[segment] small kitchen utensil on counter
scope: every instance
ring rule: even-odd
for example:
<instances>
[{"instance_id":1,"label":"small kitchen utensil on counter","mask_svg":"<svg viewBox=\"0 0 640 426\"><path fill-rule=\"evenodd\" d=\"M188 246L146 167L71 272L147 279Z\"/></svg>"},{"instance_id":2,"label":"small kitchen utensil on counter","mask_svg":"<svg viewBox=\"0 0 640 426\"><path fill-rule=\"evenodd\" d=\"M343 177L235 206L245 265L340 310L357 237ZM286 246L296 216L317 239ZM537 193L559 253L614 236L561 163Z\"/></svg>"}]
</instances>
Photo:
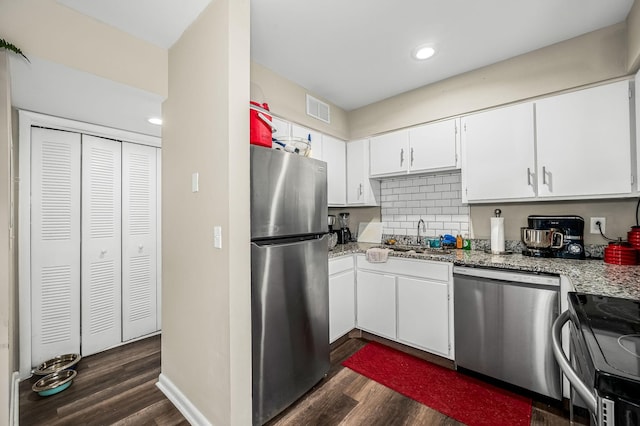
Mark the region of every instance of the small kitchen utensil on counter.
<instances>
[{"instance_id":1,"label":"small kitchen utensil on counter","mask_svg":"<svg viewBox=\"0 0 640 426\"><path fill-rule=\"evenodd\" d=\"M491 253L498 254L505 251L504 217L500 217L501 213L501 209L497 209L494 211L495 217L491 217Z\"/></svg>"},{"instance_id":2,"label":"small kitchen utensil on counter","mask_svg":"<svg viewBox=\"0 0 640 426\"><path fill-rule=\"evenodd\" d=\"M604 262L606 263L620 265L634 265L638 264L638 252L630 243L620 241L618 242L610 242L604 250Z\"/></svg>"},{"instance_id":3,"label":"small kitchen utensil on counter","mask_svg":"<svg viewBox=\"0 0 640 426\"><path fill-rule=\"evenodd\" d=\"M351 232L349 228L349 223L350 213L346 212L339 213L340 230L338 232L338 244L346 244L351 242L352 236Z\"/></svg>"},{"instance_id":4,"label":"small kitchen utensil on counter","mask_svg":"<svg viewBox=\"0 0 640 426\"><path fill-rule=\"evenodd\" d=\"M568 215L560 216L530 215L527 219L528 226L521 228L521 239L526 247L522 252L523 255L537 257L548 257L574 259L585 259L584 238L584 219L579 216Z\"/></svg>"},{"instance_id":5,"label":"small kitchen utensil on counter","mask_svg":"<svg viewBox=\"0 0 640 426\"><path fill-rule=\"evenodd\" d=\"M630 231L628 231L627 236L627 240L632 246L638 250L640 250L640 226L632 226Z\"/></svg>"}]
</instances>

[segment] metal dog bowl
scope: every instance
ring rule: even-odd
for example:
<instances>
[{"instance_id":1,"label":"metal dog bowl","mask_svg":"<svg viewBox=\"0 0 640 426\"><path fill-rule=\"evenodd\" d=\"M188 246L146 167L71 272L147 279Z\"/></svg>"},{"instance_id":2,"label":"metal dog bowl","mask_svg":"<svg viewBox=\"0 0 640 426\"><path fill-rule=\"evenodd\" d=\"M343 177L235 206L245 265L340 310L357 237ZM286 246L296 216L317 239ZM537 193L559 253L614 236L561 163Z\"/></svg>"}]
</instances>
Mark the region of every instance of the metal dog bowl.
<instances>
[{"instance_id":1,"label":"metal dog bowl","mask_svg":"<svg viewBox=\"0 0 640 426\"><path fill-rule=\"evenodd\" d=\"M32 390L42 396L48 396L56 394L68 388L72 384L72 380L76 377L77 373L75 370L64 370L47 375L39 380L32 386Z\"/></svg>"},{"instance_id":2,"label":"metal dog bowl","mask_svg":"<svg viewBox=\"0 0 640 426\"><path fill-rule=\"evenodd\" d=\"M81 354L64 354L66 355L61 355L46 361L38 366L33 372L33 374L45 376L54 373L72 368L74 368L81 358Z\"/></svg>"}]
</instances>

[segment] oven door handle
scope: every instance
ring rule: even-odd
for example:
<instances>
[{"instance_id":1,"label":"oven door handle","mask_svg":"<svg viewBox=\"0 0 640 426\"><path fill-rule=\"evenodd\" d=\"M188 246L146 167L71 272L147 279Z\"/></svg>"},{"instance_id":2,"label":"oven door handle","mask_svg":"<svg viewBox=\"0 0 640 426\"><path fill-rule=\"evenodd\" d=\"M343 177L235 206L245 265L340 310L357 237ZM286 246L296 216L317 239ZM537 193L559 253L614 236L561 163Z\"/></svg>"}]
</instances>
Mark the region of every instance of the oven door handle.
<instances>
[{"instance_id":1,"label":"oven door handle","mask_svg":"<svg viewBox=\"0 0 640 426\"><path fill-rule=\"evenodd\" d=\"M569 311L564 311L554 322L552 328L552 345L554 356L564 374L587 406L590 412L597 413L597 402L594 394L585 383L581 381L565 355L561 345L562 339L561 335L562 329L566 322L570 320Z\"/></svg>"}]
</instances>

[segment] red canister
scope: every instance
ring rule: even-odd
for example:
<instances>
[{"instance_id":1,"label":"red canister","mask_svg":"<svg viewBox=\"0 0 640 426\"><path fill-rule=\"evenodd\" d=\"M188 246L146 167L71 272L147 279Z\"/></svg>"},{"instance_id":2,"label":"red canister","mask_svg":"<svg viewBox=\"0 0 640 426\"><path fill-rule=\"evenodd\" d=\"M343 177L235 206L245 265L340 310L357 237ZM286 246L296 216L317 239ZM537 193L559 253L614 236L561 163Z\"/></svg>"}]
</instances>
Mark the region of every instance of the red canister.
<instances>
[{"instance_id":1,"label":"red canister","mask_svg":"<svg viewBox=\"0 0 640 426\"><path fill-rule=\"evenodd\" d=\"M268 147L272 147L272 129L271 116L250 107L250 143L256 145ZM261 106L258 102L251 101L250 104L261 108L265 110L269 110L268 104L264 102Z\"/></svg>"},{"instance_id":2,"label":"red canister","mask_svg":"<svg viewBox=\"0 0 640 426\"><path fill-rule=\"evenodd\" d=\"M625 242L611 242L604 250L604 261L605 263L621 265L636 265L638 262L637 250L630 244Z\"/></svg>"},{"instance_id":3,"label":"red canister","mask_svg":"<svg viewBox=\"0 0 640 426\"><path fill-rule=\"evenodd\" d=\"M640 250L640 226L632 226L630 231L628 231L627 238L628 236L627 240L636 250Z\"/></svg>"}]
</instances>

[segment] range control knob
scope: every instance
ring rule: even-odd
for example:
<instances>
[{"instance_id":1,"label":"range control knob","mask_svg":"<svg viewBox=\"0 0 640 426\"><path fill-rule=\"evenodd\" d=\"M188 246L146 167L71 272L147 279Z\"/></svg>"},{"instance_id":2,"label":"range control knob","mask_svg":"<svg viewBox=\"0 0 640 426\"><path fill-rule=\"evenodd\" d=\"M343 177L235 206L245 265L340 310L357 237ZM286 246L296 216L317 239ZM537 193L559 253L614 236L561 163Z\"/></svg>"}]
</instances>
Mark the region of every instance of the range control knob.
<instances>
[{"instance_id":1,"label":"range control knob","mask_svg":"<svg viewBox=\"0 0 640 426\"><path fill-rule=\"evenodd\" d=\"M567 246L567 251L572 254L581 254L582 252L582 247L578 244L572 243Z\"/></svg>"}]
</instances>

